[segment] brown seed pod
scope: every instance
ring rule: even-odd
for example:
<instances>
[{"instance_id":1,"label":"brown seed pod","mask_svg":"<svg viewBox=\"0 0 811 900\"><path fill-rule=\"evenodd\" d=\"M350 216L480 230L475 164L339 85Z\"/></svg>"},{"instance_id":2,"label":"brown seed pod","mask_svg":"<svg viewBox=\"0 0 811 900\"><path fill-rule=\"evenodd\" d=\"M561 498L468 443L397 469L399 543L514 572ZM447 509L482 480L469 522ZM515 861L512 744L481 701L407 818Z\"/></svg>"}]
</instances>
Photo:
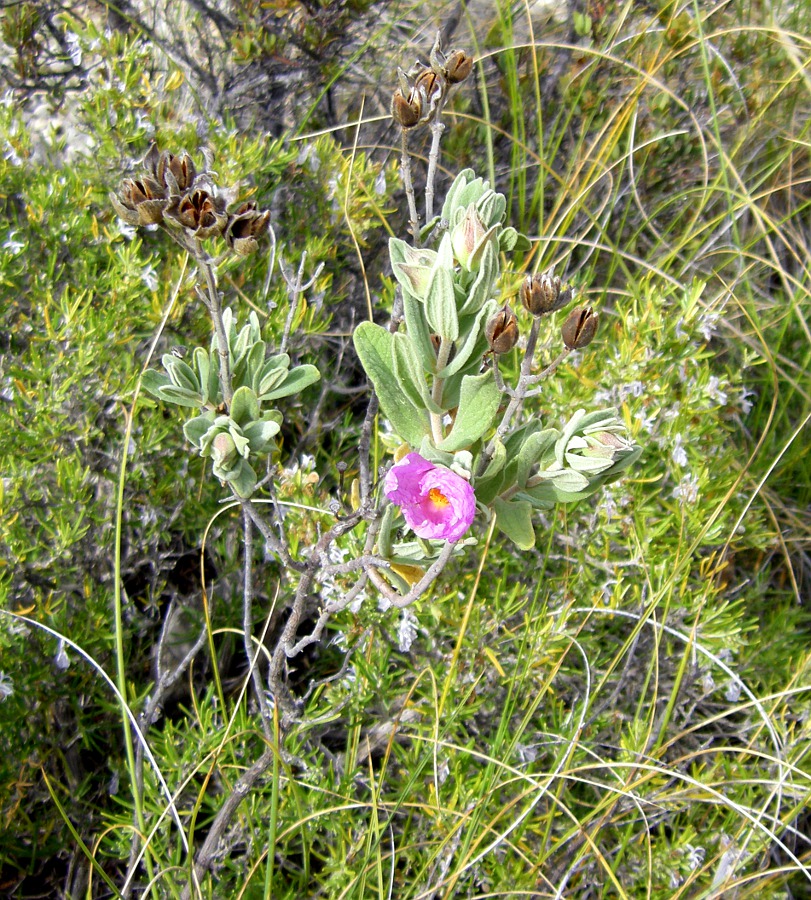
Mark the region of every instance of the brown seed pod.
<instances>
[{"instance_id":1,"label":"brown seed pod","mask_svg":"<svg viewBox=\"0 0 811 900\"><path fill-rule=\"evenodd\" d=\"M516 345L519 335L517 319L509 305L505 304L497 313L490 318L486 325L485 333L490 349L494 353L505 353L509 351Z\"/></svg>"},{"instance_id":2,"label":"brown seed pod","mask_svg":"<svg viewBox=\"0 0 811 900\"><path fill-rule=\"evenodd\" d=\"M593 311L591 307L586 308L577 308L571 312L561 329L561 333L565 346L570 350L582 349L590 344L595 335L599 318Z\"/></svg>"}]
</instances>

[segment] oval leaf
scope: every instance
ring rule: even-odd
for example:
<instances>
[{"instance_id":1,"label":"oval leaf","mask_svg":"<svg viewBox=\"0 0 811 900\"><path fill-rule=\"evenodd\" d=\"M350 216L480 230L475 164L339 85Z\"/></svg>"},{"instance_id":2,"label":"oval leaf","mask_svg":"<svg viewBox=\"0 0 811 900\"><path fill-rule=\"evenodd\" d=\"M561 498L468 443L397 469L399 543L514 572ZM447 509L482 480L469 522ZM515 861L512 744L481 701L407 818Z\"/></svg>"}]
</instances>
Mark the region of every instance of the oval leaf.
<instances>
[{"instance_id":1,"label":"oval leaf","mask_svg":"<svg viewBox=\"0 0 811 900\"><path fill-rule=\"evenodd\" d=\"M409 444L414 447L418 446L425 435L430 433L430 421L427 411L416 407L398 385L393 360L393 335L385 329L371 322L363 322L355 330L353 337L356 351L378 397L381 409L397 433Z\"/></svg>"},{"instance_id":2,"label":"oval leaf","mask_svg":"<svg viewBox=\"0 0 811 900\"><path fill-rule=\"evenodd\" d=\"M477 376L466 375L462 379L459 404L453 428L449 434L438 446L441 450L452 452L468 447L484 435L491 426L499 408L501 393L496 385L491 370Z\"/></svg>"}]
</instances>

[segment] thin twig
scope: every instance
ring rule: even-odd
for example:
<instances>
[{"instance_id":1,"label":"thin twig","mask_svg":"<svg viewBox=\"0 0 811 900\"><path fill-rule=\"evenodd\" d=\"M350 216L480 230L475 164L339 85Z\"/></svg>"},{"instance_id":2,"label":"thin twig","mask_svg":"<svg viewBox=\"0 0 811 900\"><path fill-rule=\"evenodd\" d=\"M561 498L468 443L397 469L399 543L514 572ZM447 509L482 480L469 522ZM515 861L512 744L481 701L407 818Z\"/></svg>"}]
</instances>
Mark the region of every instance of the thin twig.
<instances>
[{"instance_id":1,"label":"thin twig","mask_svg":"<svg viewBox=\"0 0 811 900\"><path fill-rule=\"evenodd\" d=\"M369 578L375 586L391 603L394 607L403 608L412 604L424 594L440 574L449 560L454 550L454 543L447 541L440 554L417 584L405 595L398 594L394 589L390 587L374 568L369 568Z\"/></svg>"},{"instance_id":2,"label":"thin twig","mask_svg":"<svg viewBox=\"0 0 811 900\"><path fill-rule=\"evenodd\" d=\"M292 557L286 545L273 530L261 515L253 502L249 499L238 498L242 507L249 512L248 513L264 539L268 548L283 562L285 566L299 572L303 572L307 565Z\"/></svg>"},{"instance_id":3,"label":"thin twig","mask_svg":"<svg viewBox=\"0 0 811 900\"><path fill-rule=\"evenodd\" d=\"M283 265L281 253L279 253L279 267L288 289L289 309L285 324L284 331L279 348L279 353L285 353L289 342L295 315L297 311L300 298L305 290L312 286L316 281L324 267L324 263L320 263L311 277L306 283L303 282L305 265L308 253L304 250L295 279L286 272Z\"/></svg>"},{"instance_id":4,"label":"thin twig","mask_svg":"<svg viewBox=\"0 0 811 900\"><path fill-rule=\"evenodd\" d=\"M232 818L242 801L246 798L253 787L273 762L276 752L275 748L269 746L262 755L238 780L215 817L205 840L197 855L194 865L194 871L197 879L201 880L217 853L219 844ZM187 885L183 893L184 900L191 897L191 886Z\"/></svg>"},{"instance_id":5,"label":"thin twig","mask_svg":"<svg viewBox=\"0 0 811 900\"><path fill-rule=\"evenodd\" d=\"M253 599L253 522L249 511L243 506L243 638L246 657L251 673L263 730L268 741L272 740L271 714L257 658L260 653L260 648L253 649L253 617L252 613Z\"/></svg>"},{"instance_id":6,"label":"thin twig","mask_svg":"<svg viewBox=\"0 0 811 900\"><path fill-rule=\"evenodd\" d=\"M527 378L525 382L528 385L534 385L548 378L556 371L559 366L569 355L573 351L569 348L565 348L554 361L538 374ZM540 394L542 389L538 389L533 391L527 391L524 396L524 399L528 399Z\"/></svg>"},{"instance_id":7,"label":"thin twig","mask_svg":"<svg viewBox=\"0 0 811 900\"><path fill-rule=\"evenodd\" d=\"M433 219L433 205L434 201L436 173L438 164L441 138L445 127L441 120L441 115L447 93L443 92L438 101L430 126L432 137L426 181L425 194L426 224Z\"/></svg>"},{"instance_id":8,"label":"thin twig","mask_svg":"<svg viewBox=\"0 0 811 900\"><path fill-rule=\"evenodd\" d=\"M417 209L411 167L411 161L408 143L409 130L401 126L401 176L405 189L409 211L409 226L415 248L420 246L420 237L419 216Z\"/></svg>"}]
</instances>

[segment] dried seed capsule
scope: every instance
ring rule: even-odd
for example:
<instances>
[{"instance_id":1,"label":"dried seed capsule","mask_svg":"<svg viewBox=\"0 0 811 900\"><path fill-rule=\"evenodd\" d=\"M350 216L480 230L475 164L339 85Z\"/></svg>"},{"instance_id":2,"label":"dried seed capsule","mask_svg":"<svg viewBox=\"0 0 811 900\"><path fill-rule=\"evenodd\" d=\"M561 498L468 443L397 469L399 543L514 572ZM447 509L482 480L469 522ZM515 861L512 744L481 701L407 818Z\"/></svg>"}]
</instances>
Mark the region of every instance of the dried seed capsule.
<instances>
[{"instance_id":1,"label":"dried seed capsule","mask_svg":"<svg viewBox=\"0 0 811 900\"><path fill-rule=\"evenodd\" d=\"M452 52L448 57L445 64L446 72L446 78L450 84L456 84L465 80L471 74L473 63L473 58L460 50Z\"/></svg>"},{"instance_id":2,"label":"dried seed capsule","mask_svg":"<svg viewBox=\"0 0 811 900\"><path fill-rule=\"evenodd\" d=\"M410 128L415 126L419 123L422 112L422 99L420 95L414 91L411 92L408 100L398 88L393 94L391 108L391 114L395 121L399 123L403 128Z\"/></svg>"},{"instance_id":3,"label":"dried seed capsule","mask_svg":"<svg viewBox=\"0 0 811 900\"><path fill-rule=\"evenodd\" d=\"M165 213L167 220L171 220L193 232L194 236L201 239L223 233L227 223L227 217L225 213L225 205L222 199L213 195L209 191L199 188L180 197L175 197Z\"/></svg>"},{"instance_id":4,"label":"dried seed capsule","mask_svg":"<svg viewBox=\"0 0 811 900\"><path fill-rule=\"evenodd\" d=\"M189 154L175 155L167 152L162 155L160 173L171 194L180 194L190 191L193 187L196 175L196 168Z\"/></svg>"},{"instance_id":5,"label":"dried seed capsule","mask_svg":"<svg viewBox=\"0 0 811 900\"><path fill-rule=\"evenodd\" d=\"M161 223L168 202L165 198L165 190L160 184L149 176L145 175L140 179L125 179L122 183L119 193L110 195L111 202L117 214L130 225L147 225Z\"/></svg>"},{"instance_id":6,"label":"dried seed capsule","mask_svg":"<svg viewBox=\"0 0 811 900\"><path fill-rule=\"evenodd\" d=\"M596 333L598 318L597 314L593 312L592 308L577 308L571 312L561 329L561 333L565 346L571 350L582 349L590 344Z\"/></svg>"},{"instance_id":7,"label":"dried seed capsule","mask_svg":"<svg viewBox=\"0 0 811 900\"><path fill-rule=\"evenodd\" d=\"M527 275L520 288L519 295L523 305L533 316L542 316L553 312L568 304L572 298L572 291L568 286L561 291L561 279L554 275L553 267L541 274Z\"/></svg>"},{"instance_id":8,"label":"dried seed capsule","mask_svg":"<svg viewBox=\"0 0 811 900\"><path fill-rule=\"evenodd\" d=\"M517 319L509 305L505 304L486 324L485 333L490 349L494 353L505 353L509 351L516 345L519 335Z\"/></svg>"},{"instance_id":9,"label":"dried seed capsule","mask_svg":"<svg viewBox=\"0 0 811 900\"><path fill-rule=\"evenodd\" d=\"M256 202L247 202L242 204L230 218L224 234L225 240L228 246L241 256L246 256L258 250L258 239L268 231L270 215L270 211L258 212Z\"/></svg>"}]
</instances>

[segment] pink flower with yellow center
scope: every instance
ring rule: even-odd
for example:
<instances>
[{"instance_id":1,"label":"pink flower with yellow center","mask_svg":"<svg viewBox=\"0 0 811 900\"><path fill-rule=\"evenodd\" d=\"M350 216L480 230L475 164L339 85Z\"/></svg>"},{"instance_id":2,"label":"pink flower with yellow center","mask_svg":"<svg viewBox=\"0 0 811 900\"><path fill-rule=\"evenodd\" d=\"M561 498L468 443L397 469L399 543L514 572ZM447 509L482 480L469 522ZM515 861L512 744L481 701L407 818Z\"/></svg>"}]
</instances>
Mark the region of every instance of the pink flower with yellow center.
<instances>
[{"instance_id":1,"label":"pink flower with yellow center","mask_svg":"<svg viewBox=\"0 0 811 900\"><path fill-rule=\"evenodd\" d=\"M467 481L444 466L433 464L417 453L411 452L389 470L384 481L384 492L391 502L401 507L406 523L420 537L455 542L464 535L472 523L476 510L474 491Z\"/></svg>"}]
</instances>

